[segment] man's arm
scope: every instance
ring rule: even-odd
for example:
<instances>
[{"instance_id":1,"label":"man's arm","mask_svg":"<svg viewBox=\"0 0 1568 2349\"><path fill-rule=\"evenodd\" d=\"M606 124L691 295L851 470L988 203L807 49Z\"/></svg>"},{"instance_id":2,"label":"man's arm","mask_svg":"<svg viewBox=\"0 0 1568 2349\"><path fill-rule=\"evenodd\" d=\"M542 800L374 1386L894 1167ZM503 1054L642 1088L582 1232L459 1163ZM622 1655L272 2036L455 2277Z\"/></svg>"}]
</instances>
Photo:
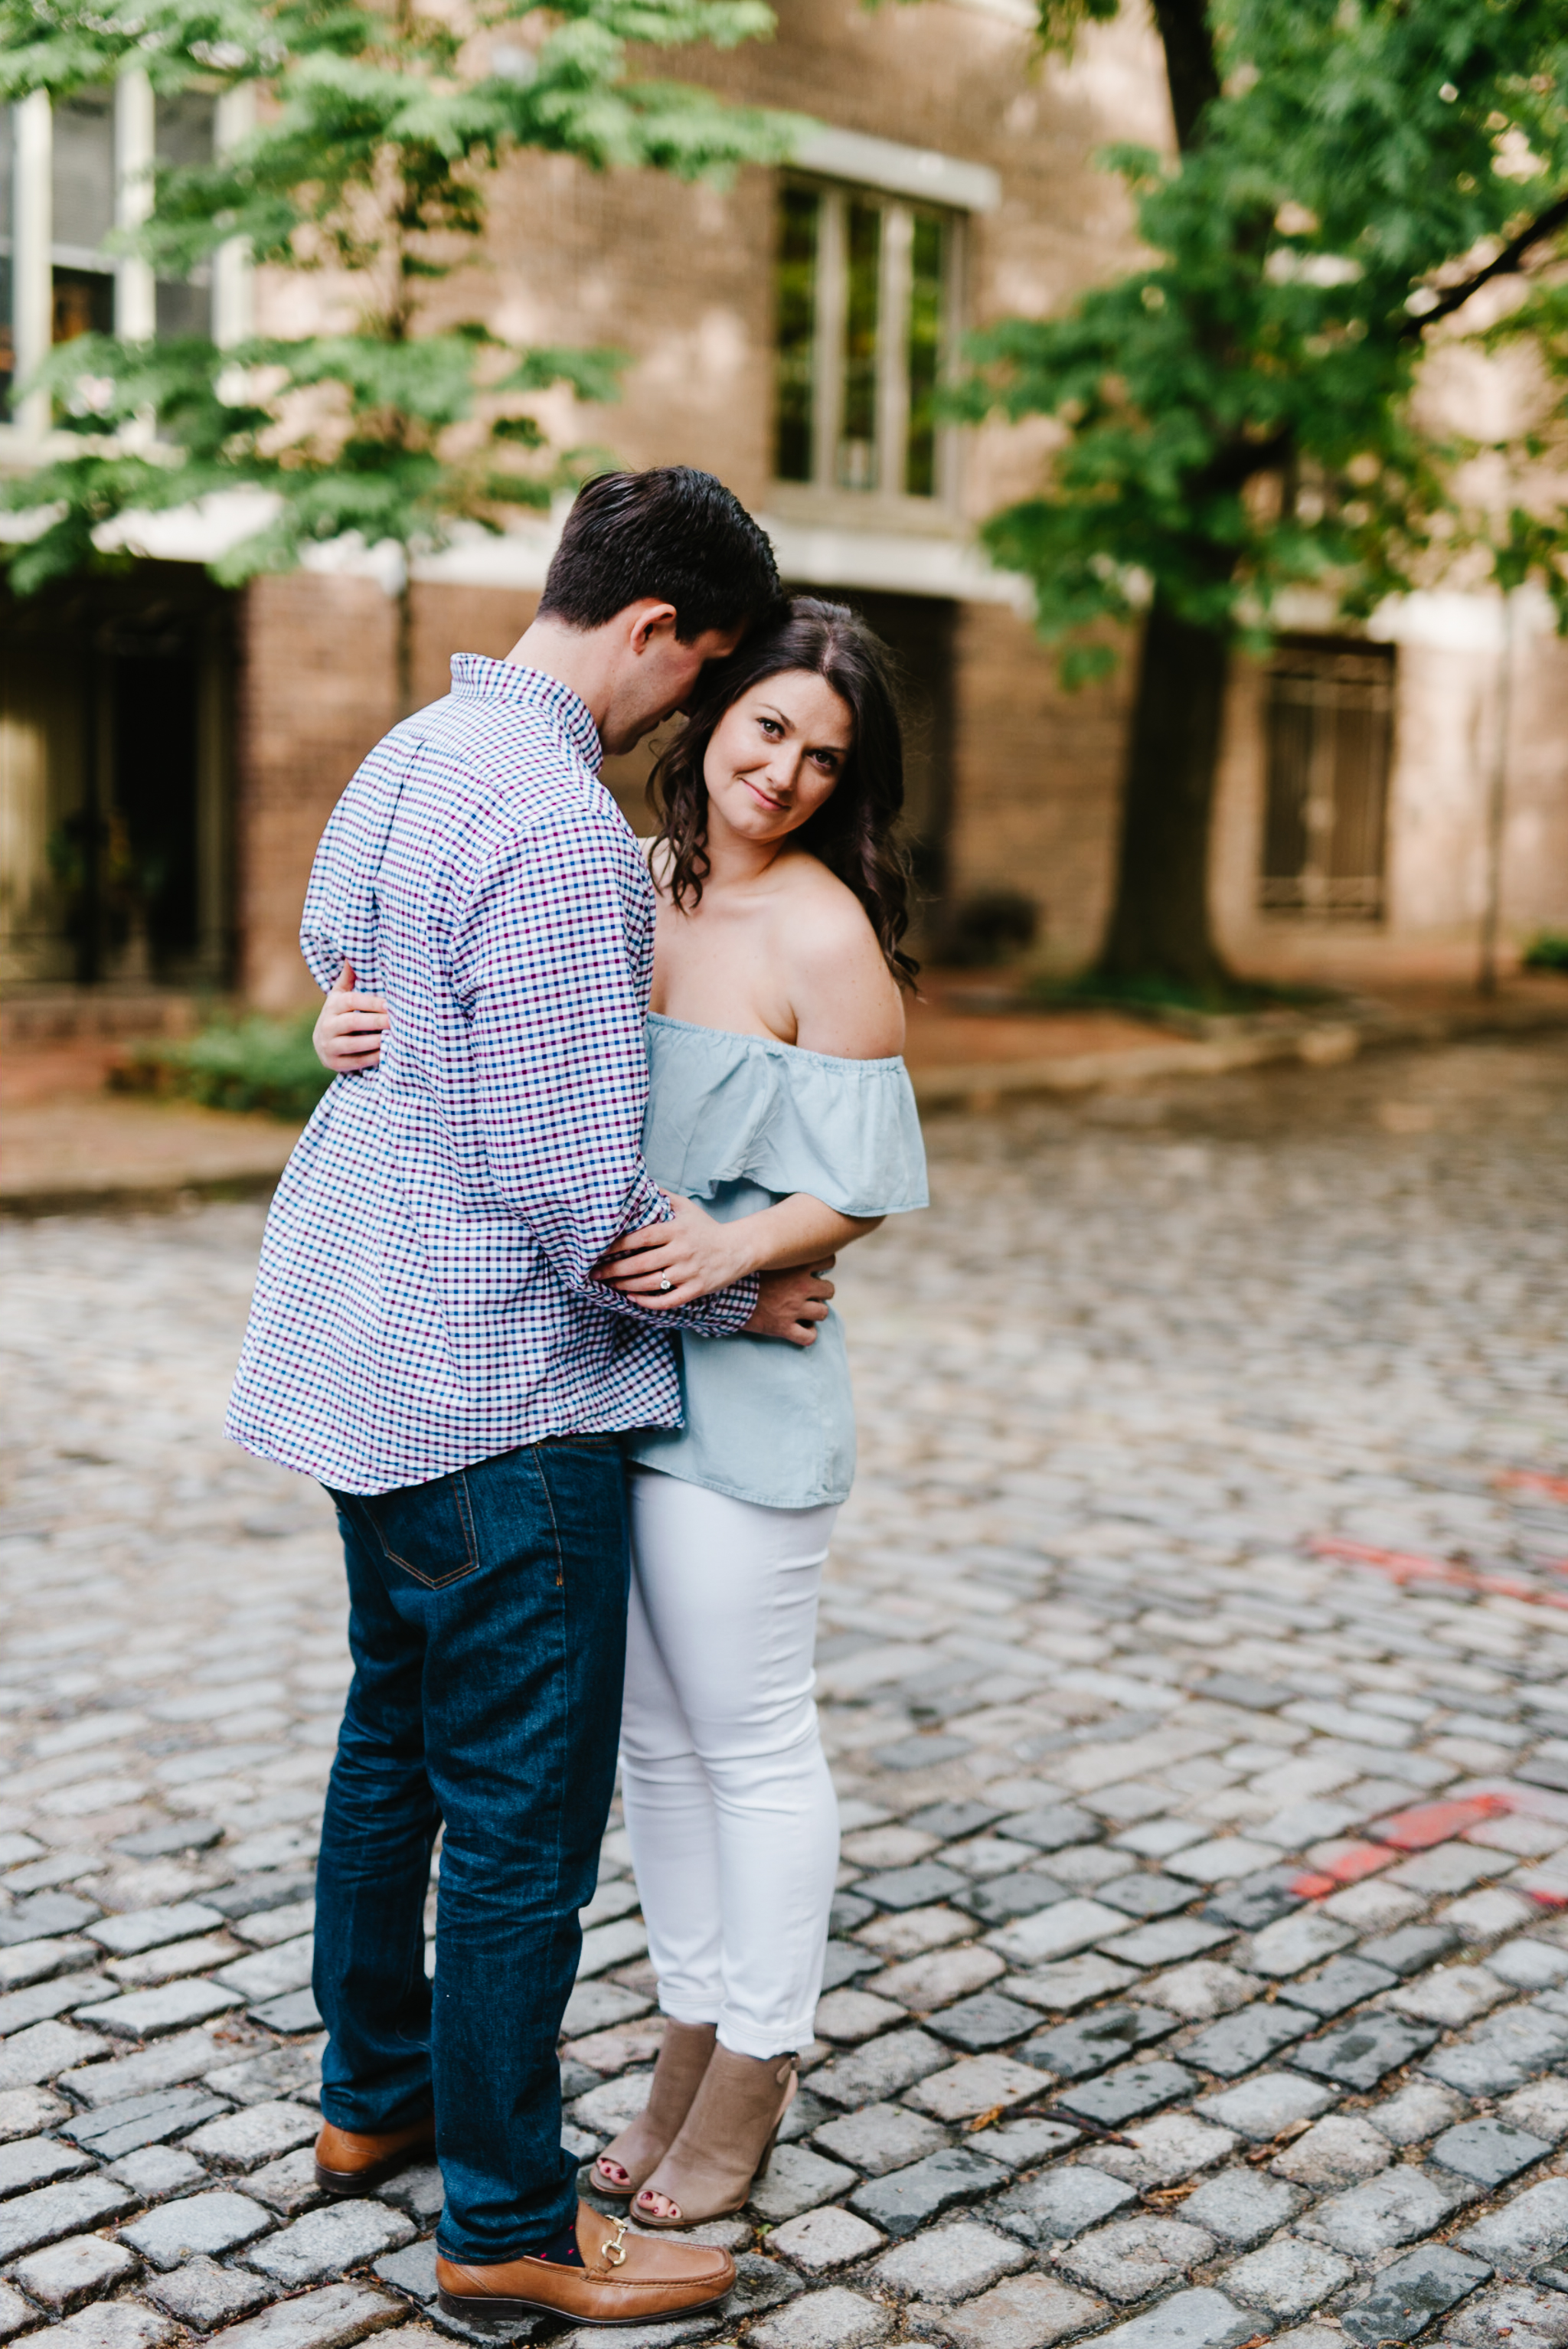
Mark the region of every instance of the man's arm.
<instances>
[{"instance_id":1,"label":"man's arm","mask_svg":"<svg viewBox=\"0 0 1568 2349\"><path fill-rule=\"evenodd\" d=\"M592 841L568 828L550 826L515 841L485 877L452 940L451 967L459 997L469 1019L469 1083L456 1113L470 1118L500 1195L525 1222L562 1280L584 1299L650 1324L724 1334L744 1327L758 1303L755 1277L692 1302L675 1315L653 1315L592 1279L593 1267L621 1233L666 1218L669 1207L641 1160L641 1135L648 1090L643 1007L628 957L624 907L613 869Z\"/></svg>"}]
</instances>

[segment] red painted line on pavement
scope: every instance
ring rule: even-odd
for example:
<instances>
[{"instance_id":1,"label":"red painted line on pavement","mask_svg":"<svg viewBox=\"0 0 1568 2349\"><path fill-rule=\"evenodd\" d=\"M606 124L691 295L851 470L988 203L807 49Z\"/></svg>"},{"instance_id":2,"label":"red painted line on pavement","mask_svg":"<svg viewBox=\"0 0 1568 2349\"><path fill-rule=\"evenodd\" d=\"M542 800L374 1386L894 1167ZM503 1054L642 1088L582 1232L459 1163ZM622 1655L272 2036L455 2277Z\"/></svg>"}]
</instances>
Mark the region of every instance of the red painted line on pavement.
<instances>
[{"instance_id":1,"label":"red painted line on pavement","mask_svg":"<svg viewBox=\"0 0 1568 2349\"><path fill-rule=\"evenodd\" d=\"M1418 1806L1373 1824L1370 1833L1396 1849L1411 1852L1427 1849L1453 1838L1465 1829L1510 1810L1511 1805L1502 1794L1489 1794Z\"/></svg>"},{"instance_id":2,"label":"red painted line on pavement","mask_svg":"<svg viewBox=\"0 0 1568 2349\"><path fill-rule=\"evenodd\" d=\"M1553 1476L1542 1472L1527 1471L1503 1471L1493 1479L1495 1485L1502 1488L1514 1488L1535 1492L1568 1503L1568 1477Z\"/></svg>"},{"instance_id":3,"label":"red painted line on pavement","mask_svg":"<svg viewBox=\"0 0 1568 2349\"><path fill-rule=\"evenodd\" d=\"M1476 1574L1449 1562L1384 1549L1336 1537L1316 1537L1307 1545L1309 1555L1367 1566L1400 1583L1418 1578L1435 1580L1449 1587L1509 1597L1522 1602L1558 1610L1568 1610L1568 1594L1547 1591L1511 1578ZM1568 1560L1553 1570L1568 1571Z\"/></svg>"}]
</instances>

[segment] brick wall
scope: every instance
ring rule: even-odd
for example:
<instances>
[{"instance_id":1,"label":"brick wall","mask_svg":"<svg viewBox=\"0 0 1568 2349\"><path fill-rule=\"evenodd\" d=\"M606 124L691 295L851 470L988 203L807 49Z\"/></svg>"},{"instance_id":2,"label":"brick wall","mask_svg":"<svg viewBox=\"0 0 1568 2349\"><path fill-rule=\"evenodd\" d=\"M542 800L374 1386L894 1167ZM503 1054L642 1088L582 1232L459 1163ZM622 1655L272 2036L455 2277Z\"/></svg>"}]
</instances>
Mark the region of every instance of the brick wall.
<instances>
[{"instance_id":1,"label":"brick wall","mask_svg":"<svg viewBox=\"0 0 1568 2349\"><path fill-rule=\"evenodd\" d=\"M395 606L373 581L300 573L256 582L247 593L241 633L236 867L239 987L247 1002L281 1012L312 1001L315 989L297 948L300 913L315 848L332 809L363 757L394 722ZM414 666L417 705L448 690L450 656L460 650L503 656L528 625L538 599L530 593L441 585L417 585L414 597Z\"/></svg>"}]
</instances>

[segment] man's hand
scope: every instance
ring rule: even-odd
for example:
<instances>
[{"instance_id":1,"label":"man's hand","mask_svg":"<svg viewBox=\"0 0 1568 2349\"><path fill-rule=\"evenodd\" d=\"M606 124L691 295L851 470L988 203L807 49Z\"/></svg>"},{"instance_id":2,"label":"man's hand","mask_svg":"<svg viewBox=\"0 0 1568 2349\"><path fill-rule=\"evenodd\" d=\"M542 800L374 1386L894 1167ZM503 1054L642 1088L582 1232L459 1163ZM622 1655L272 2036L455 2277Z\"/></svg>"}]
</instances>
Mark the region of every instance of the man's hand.
<instances>
[{"instance_id":1,"label":"man's hand","mask_svg":"<svg viewBox=\"0 0 1568 2349\"><path fill-rule=\"evenodd\" d=\"M757 1307L739 1334L778 1339L803 1348L816 1343L817 1325L826 1319L830 1302L835 1292L834 1284L825 1277L837 1260L829 1257L819 1270L802 1268L762 1274Z\"/></svg>"}]
</instances>

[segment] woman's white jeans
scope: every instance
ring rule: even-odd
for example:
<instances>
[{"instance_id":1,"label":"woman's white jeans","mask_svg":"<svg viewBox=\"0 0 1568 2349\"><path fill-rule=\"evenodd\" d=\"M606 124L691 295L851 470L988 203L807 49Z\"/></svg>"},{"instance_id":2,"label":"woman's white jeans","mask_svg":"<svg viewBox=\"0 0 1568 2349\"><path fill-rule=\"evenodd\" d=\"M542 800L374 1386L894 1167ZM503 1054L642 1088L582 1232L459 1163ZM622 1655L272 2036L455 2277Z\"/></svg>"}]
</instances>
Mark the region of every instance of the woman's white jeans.
<instances>
[{"instance_id":1,"label":"woman's white jeans","mask_svg":"<svg viewBox=\"0 0 1568 2349\"><path fill-rule=\"evenodd\" d=\"M742 1502L659 1472L634 1467L630 1478L634 1562L621 1749L624 1811L663 2012L679 2022L717 2023L720 2043L734 2053L760 2058L804 2047L811 2039L838 1857L838 1809L817 1723L812 1664L818 1598L836 1506L783 1509Z\"/></svg>"}]
</instances>

